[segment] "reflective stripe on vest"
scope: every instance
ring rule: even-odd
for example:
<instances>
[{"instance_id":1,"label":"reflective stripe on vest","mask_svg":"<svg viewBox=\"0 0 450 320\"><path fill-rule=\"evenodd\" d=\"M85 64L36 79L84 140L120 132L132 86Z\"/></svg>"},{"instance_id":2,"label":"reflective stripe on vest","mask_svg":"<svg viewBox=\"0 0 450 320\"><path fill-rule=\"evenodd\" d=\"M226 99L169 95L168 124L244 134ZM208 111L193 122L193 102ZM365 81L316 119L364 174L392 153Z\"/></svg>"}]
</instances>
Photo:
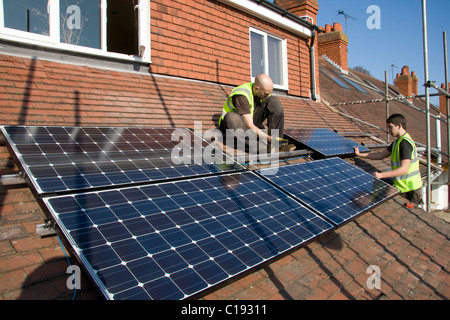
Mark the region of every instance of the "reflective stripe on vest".
<instances>
[{"instance_id":1,"label":"reflective stripe on vest","mask_svg":"<svg viewBox=\"0 0 450 320\"><path fill-rule=\"evenodd\" d=\"M405 140L410 143L413 149L411 156L411 160L408 171L405 175L394 177L394 184L402 193L407 192L418 189L422 187L422 182L420 174L419 165L419 160L415 144L409 134L405 133L403 136L396 141L392 151L391 158L391 166L392 170L399 168L401 166L400 155L400 150L399 146L401 141Z\"/></svg>"},{"instance_id":2,"label":"reflective stripe on vest","mask_svg":"<svg viewBox=\"0 0 450 320\"><path fill-rule=\"evenodd\" d=\"M226 101L224 104L222 114L219 120L219 127L221 123L221 122L225 116L228 112L236 111L236 107L233 105L232 98L235 95L242 95L246 97L249 103L252 117L253 117L254 105L254 97L252 91L252 87L253 83L246 83L233 89L229 96L228 96Z\"/></svg>"}]
</instances>

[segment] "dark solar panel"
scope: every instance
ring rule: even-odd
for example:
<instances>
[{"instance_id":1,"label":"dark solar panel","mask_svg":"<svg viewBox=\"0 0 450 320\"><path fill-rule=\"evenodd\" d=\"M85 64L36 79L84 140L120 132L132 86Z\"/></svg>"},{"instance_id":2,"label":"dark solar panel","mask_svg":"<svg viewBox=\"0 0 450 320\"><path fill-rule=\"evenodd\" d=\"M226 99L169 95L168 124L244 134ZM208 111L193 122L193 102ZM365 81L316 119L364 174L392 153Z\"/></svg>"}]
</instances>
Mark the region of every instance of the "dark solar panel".
<instances>
[{"instance_id":1,"label":"dark solar panel","mask_svg":"<svg viewBox=\"0 0 450 320\"><path fill-rule=\"evenodd\" d=\"M109 191L89 192L80 194L46 197L42 200L81 260L94 281L107 299L184 299L240 274L316 237L334 227L326 221L259 176L251 172L243 172L116 189Z\"/></svg>"},{"instance_id":2,"label":"dark solar panel","mask_svg":"<svg viewBox=\"0 0 450 320\"><path fill-rule=\"evenodd\" d=\"M174 178L200 176L205 174L235 171L242 168L218 150L205 162L202 154L214 149L201 138L188 129L165 128L84 127L14 126L3 126L1 130L16 158L27 174L38 194L43 193L78 190L151 181L160 181Z\"/></svg>"},{"instance_id":3,"label":"dark solar panel","mask_svg":"<svg viewBox=\"0 0 450 320\"><path fill-rule=\"evenodd\" d=\"M306 205L338 225L364 212L385 201L398 193L397 189L339 158L332 158L321 160L279 167L276 175L265 175L265 169L258 171L275 184L283 189Z\"/></svg>"},{"instance_id":4,"label":"dark solar panel","mask_svg":"<svg viewBox=\"0 0 450 320\"><path fill-rule=\"evenodd\" d=\"M328 129L317 128L315 129L290 129L286 130L285 135L296 141L317 152L324 157L341 156L354 154L353 147L358 147L361 152L368 152L368 149Z\"/></svg>"}]
</instances>

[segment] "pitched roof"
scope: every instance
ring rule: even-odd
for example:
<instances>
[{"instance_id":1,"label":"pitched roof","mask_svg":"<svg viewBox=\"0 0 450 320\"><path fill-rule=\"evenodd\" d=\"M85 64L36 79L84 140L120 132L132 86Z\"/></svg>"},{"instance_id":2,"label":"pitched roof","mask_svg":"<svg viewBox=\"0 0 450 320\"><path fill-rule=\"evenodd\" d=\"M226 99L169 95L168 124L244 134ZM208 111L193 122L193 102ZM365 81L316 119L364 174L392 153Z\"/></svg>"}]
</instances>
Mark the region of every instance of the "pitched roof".
<instances>
[{"instance_id":1,"label":"pitched roof","mask_svg":"<svg viewBox=\"0 0 450 320\"><path fill-rule=\"evenodd\" d=\"M412 298L449 299L448 253L444 250L448 247L450 225L442 219L418 209L404 209L401 198L395 198L329 234L244 277L210 293L205 299L376 299L380 298L395 299ZM204 128L214 126L226 95L232 88L228 86L149 74L122 72L41 60L0 55L0 116L3 124L142 126L192 126L194 121L203 120ZM45 216L28 188L21 186L3 187L0 194L0 299L71 299L74 292L67 288L67 261L56 237L41 238L35 234L37 224L43 223ZM353 131L354 122L333 112L322 103L305 99L280 95L286 114L286 127L323 127L341 131ZM383 269L383 289L373 291L367 288L367 267L374 264ZM82 276L82 289L77 292L77 299L97 299L93 286ZM1 174L14 172L6 148L1 147ZM327 90L334 90L325 83L321 84L323 98L327 97Z\"/></svg>"}]
</instances>

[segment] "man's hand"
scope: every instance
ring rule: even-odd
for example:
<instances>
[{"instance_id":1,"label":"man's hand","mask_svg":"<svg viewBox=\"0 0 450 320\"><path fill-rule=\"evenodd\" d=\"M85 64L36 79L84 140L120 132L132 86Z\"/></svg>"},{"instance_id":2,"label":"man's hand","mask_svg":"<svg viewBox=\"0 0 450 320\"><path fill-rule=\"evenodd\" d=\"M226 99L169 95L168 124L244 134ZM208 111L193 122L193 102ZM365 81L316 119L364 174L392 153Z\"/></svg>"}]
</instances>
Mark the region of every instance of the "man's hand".
<instances>
[{"instance_id":1,"label":"man's hand","mask_svg":"<svg viewBox=\"0 0 450 320\"><path fill-rule=\"evenodd\" d=\"M356 156L360 157L361 155L360 150L359 152L359 148L354 146L353 148L354 150L354 154L355 152Z\"/></svg>"},{"instance_id":2,"label":"man's hand","mask_svg":"<svg viewBox=\"0 0 450 320\"><path fill-rule=\"evenodd\" d=\"M382 173L380 172L375 172L371 174L373 175L373 176L378 179L382 179Z\"/></svg>"}]
</instances>

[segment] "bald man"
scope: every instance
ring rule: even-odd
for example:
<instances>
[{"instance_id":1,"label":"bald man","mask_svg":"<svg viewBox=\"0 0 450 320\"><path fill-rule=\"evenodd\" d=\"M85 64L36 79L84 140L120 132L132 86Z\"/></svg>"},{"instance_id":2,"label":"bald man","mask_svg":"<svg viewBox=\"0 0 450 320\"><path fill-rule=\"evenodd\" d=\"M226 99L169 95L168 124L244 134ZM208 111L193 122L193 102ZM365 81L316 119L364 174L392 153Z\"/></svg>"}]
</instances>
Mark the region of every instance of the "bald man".
<instances>
[{"instance_id":1,"label":"bald man","mask_svg":"<svg viewBox=\"0 0 450 320\"><path fill-rule=\"evenodd\" d=\"M252 130L259 139L266 139L269 144L272 139L272 129L278 129L278 136L282 138L284 130L284 113L282 105L278 97L272 96L273 86L272 78L265 74L261 74L256 77L254 83L246 83L234 89L228 97L224 105L222 114L219 120L219 128L225 135L227 129L231 129L235 130L240 129L245 130ZM263 123L267 118L268 133L261 129L265 129Z\"/></svg>"}]
</instances>

